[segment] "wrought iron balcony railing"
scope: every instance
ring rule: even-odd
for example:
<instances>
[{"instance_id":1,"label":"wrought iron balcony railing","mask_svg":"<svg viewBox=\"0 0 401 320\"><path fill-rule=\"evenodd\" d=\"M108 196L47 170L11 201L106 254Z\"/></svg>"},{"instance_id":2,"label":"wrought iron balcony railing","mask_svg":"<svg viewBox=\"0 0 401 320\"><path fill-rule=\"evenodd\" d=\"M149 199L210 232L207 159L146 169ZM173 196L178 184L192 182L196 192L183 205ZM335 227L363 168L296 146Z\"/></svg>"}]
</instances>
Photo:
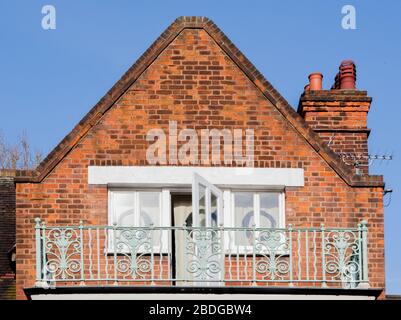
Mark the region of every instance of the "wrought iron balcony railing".
<instances>
[{"instance_id":1,"label":"wrought iron balcony railing","mask_svg":"<svg viewBox=\"0 0 401 320\"><path fill-rule=\"evenodd\" d=\"M212 228L188 227L148 227L88 226L47 226L36 218L36 286L53 286L57 284L88 285L145 285L244 286L251 285L264 286L317 286L321 287L364 288L368 287L367 248L367 228L365 221L354 228L343 229L337 228L294 228L290 226L284 229L216 227Z\"/></svg>"}]
</instances>

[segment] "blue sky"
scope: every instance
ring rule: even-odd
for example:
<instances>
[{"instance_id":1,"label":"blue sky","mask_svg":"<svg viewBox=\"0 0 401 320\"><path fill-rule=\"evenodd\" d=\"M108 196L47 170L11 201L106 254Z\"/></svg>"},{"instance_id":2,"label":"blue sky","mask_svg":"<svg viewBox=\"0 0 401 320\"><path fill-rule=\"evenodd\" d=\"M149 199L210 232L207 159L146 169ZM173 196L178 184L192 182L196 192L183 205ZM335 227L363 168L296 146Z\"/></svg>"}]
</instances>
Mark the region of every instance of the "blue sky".
<instances>
[{"instance_id":1,"label":"blue sky","mask_svg":"<svg viewBox=\"0 0 401 320\"><path fill-rule=\"evenodd\" d=\"M176 17L183 15L198 15L210 17L244 53L293 106L297 106L299 97L310 73L318 70L324 74L324 87L329 89L342 59L352 59L357 63L358 88L367 90L373 101L368 124L372 130L369 140L370 154L394 154L394 161L372 165L371 172L385 175L386 187L394 190L390 205L385 208L386 282L388 294L401 294L401 159L400 127L401 111L401 1L321 1L313 0L247 1L223 0L181 1L75 0L50 0L44 1L0 0L0 130L9 142L15 142L22 132L26 131L33 147L46 154L56 145L121 76ZM57 29L44 31L41 27L42 6L48 4L55 5L57 15ZM356 8L357 30L344 30L341 26L341 7L350 3Z\"/></svg>"}]
</instances>

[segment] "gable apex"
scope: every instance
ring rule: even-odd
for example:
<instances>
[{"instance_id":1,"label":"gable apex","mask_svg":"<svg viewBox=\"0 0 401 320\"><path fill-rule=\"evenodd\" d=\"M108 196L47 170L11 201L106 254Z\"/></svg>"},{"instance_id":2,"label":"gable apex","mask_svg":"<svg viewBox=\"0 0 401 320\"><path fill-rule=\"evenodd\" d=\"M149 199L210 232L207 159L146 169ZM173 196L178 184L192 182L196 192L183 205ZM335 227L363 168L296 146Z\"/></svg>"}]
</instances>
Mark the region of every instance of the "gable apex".
<instances>
[{"instance_id":1,"label":"gable apex","mask_svg":"<svg viewBox=\"0 0 401 320\"><path fill-rule=\"evenodd\" d=\"M185 29L203 29L250 80L291 125L346 183L352 186L383 186L382 176L356 176L330 148L326 146L319 137L281 95L264 77L236 46L232 43L213 21L205 17L192 17L186 16L178 18L170 25L102 98L59 144L55 147L36 169L17 176L16 182L41 182L74 147L114 104L177 36Z\"/></svg>"}]
</instances>

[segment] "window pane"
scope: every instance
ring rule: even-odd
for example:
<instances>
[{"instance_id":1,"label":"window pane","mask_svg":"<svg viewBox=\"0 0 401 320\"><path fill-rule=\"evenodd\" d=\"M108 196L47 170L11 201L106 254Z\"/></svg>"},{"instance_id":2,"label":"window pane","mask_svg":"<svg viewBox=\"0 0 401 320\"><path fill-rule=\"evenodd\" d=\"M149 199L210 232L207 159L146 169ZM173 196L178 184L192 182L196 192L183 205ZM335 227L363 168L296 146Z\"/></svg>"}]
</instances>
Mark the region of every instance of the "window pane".
<instances>
[{"instance_id":1,"label":"window pane","mask_svg":"<svg viewBox=\"0 0 401 320\"><path fill-rule=\"evenodd\" d=\"M239 193L235 193L234 196L235 225L237 227L252 227L254 223L254 210L253 193L248 193L243 192ZM250 231L240 232L236 231L235 233L236 243L239 245L249 245L252 240L252 232Z\"/></svg>"},{"instance_id":2,"label":"window pane","mask_svg":"<svg viewBox=\"0 0 401 320\"><path fill-rule=\"evenodd\" d=\"M279 193L260 193L260 227L271 228L279 228Z\"/></svg>"},{"instance_id":3,"label":"window pane","mask_svg":"<svg viewBox=\"0 0 401 320\"><path fill-rule=\"evenodd\" d=\"M139 210L140 214L139 219L141 227L149 227L152 223L155 228L161 226L160 207L160 192L139 192L138 194L139 202ZM160 230L152 230L149 235L151 238L154 246L162 246L160 238L161 234Z\"/></svg>"},{"instance_id":4,"label":"window pane","mask_svg":"<svg viewBox=\"0 0 401 320\"><path fill-rule=\"evenodd\" d=\"M210 216L211 222L211 227L217 227L217 199L218 199L215 194L211 193L211 218Z\"/></svg>"},{"instance_id":5,"label":"window pane","mask_svg":"<svg viewBox=\"0 0 401 320\"><path fill-rule=\"evenodd\" d=\"M134 193L126 192L115 192L113 195L114 220L113 223L116 222L118 226L135 226L135 200Z\"/></svg>"},{"instance_id":6,"label":"window pane","mask_svg":"<svg viewBox=\"0 0 401 320\"><path fill-rule=\"evenodd\" d=\"M139 220L140 226L149 226L152 224L158 227L161 225L160 216L160 192L139 192L139 204L140 218Z\"/></svg>"},{"instance_id":7,"label":"window pane","mask_svg":"<svg viewBox=\"0 0 401 320\"><path fill-rule=\"evenodd\" d=\"M204 186L200 185L199 186L199 226L203 227L206 226L206 204L205 199L206 193L206 189Z\"/></svg>"}]
</instances>

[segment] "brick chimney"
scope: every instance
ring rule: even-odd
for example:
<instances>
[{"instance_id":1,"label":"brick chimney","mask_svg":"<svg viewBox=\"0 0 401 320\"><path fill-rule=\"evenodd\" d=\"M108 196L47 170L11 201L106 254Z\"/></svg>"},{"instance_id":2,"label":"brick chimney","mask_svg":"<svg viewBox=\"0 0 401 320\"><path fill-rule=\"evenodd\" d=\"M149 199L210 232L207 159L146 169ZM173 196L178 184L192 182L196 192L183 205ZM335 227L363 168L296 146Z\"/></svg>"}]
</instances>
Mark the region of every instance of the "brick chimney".
<instances>
[{"instance_id":1,"label":"brick chimney","mask_svg":"<svg viewBox=\"0 0 401 320\"><path fill-rule=\"evenodd\" d=\"M301 95L298 108L298 112L314 130L327 144L336 153L343 158L344 162L350 166L354 166L356 174L368 174L368 138L370 131L367 127L367 118L372 98L368 97L366 91L357 90L355 87L356 77L356 70L355 65L351 60L346 60L341 63L338 73L335 78L335 82L331 90L311 90L311 84L307 85L303 94Z\"/></svg>"}]
</instances>

